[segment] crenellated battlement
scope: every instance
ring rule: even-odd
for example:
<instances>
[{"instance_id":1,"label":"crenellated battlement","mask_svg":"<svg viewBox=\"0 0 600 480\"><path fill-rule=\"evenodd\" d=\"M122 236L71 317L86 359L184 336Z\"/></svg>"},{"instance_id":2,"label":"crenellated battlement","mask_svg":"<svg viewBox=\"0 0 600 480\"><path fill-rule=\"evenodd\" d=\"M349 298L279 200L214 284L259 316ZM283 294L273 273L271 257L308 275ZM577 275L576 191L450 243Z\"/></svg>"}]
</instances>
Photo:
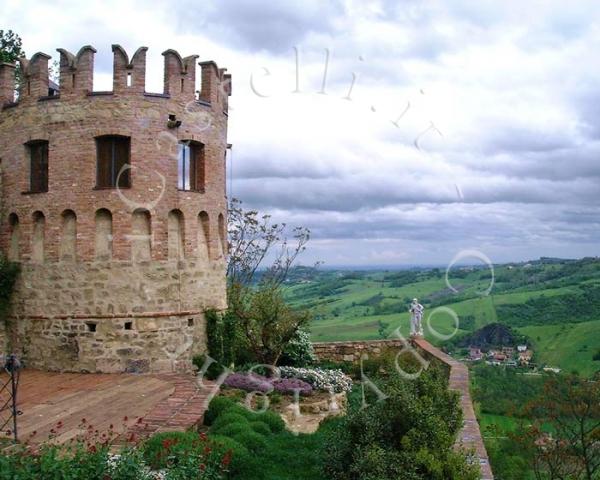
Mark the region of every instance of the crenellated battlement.
<instances>
[{"instance_id":1,"label":"crenellated battlement","mask_svg":"<svg viewBox=\"0 0 600 480\"><path fill-rule=\"evenodd\" d=\"M48 65L52 57L42 52L35 53L30 59L24 58L19 59L19 64L23 73L18 98L15 99L16 76L15 65L6 63L0 64L0 111L8 105L30 104L45 99L52 94L62 100L85 96L93 95L94 59L97 50L89 45L85 45L75 54L63 48L56 49L60 56L59 91L55 92L49 91L50 82ZM186 102L196 100L196 65L199 55L181 56L176 50L168 49L162 53L164 60L164 85L162 96ZM149 93L145 91L147 46L138 48L130 59L128 54L122 46L116 44L112 46L113 58L113 84L112 95L141 95ZM231 95L231 75L225 73L226 69L218 67L214 61L205 61L197 63L201 68L201 89L197 99L212 106L216 110L227 111L227 97Z\"/></svg>"}]
</instances>

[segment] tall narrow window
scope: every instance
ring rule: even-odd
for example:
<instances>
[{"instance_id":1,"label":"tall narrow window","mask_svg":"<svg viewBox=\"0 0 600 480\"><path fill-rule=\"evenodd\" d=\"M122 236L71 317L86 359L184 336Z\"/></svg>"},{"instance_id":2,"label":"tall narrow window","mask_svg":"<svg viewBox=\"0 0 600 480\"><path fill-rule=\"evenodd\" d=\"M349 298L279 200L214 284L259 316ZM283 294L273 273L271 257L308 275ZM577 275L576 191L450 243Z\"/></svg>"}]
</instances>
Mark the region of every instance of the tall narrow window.
<instances>
[{"instance_id":1,"label":"tall narrow window","mask_svg":"<svg viewBox=\"0 0 600 480\"><path fill-rule=\"evenodd\" d=\"M143 209L137 209L133 212L132 219L132 233L131 237L132 247L132 260L138 262L151 260L151 220L150 211Z\"/></svg>"},{"instance_id":2,"label":"tall narrow window","mask_svg":"<svg viewBox=\"0 0 600 480\"><path fill-rule=\"evenodd\" d=\"M77 218L75 213L71 210L65 210L62 214L62 230L59 247L60 253L60 259L67 262L76 260L77 227Z\"/></svg>"},{"instance_id":3,"label":"tall narrow window","mask_svg":"<svg viewBox=\"0 0 600 480\"><path fill-rule=\"evenodd\" d=\"M10 238L10 242L9 246L8 257L10 261L19 261L20 257L20 232L19 217L14 213L9 214Z\"/></svg>"},{"instance_id":4,"label":"tall narrow window","mask_svg":"<svg viewBox=\"0 0 600 480\"><path fill-rule=\"evenodd\" d=\"M207 212L203 211L198 215L197 236L198 252L198 256L201 260L206 261L210 260L210 230L209 217Z\"/></svg>"},{"instance_id":5,"label":"tall narrow window","mask_svg":"<svg viewBox=\"0 0 600 480\"><path fill-rule=\"evenodd\" d=\"M32 237L31 260L36 263L43 263L45 259L45 249L44 245L45 241L45 217L43 213L37 210L33 215L33 232Z\"/></svg>"},{"instance_id":6,"label":"tall narrow window","mask_svg":"<svg viewBox=\"0 0 600 480\"><path fill-rule=\"evenodd\" d=\"M130 138L122 136L102 136L96 138L97 154L97 188L130 188Z\"/></svg>"},{"instance_id":7,"label":"tall narrow window","mask_svg":"<svg viewBox=\"0 0 600 480\"><path fill-rule=\"evenodd\" d=\"M178 145L178 188L181 190L190 190L203 192L205 184L205 170L204 145L197 142L183 142Z\"/></svg>"},{"instance_id":8,"label":"tall narrow window","mask_svg":"<svg viewBox=\"0 0 600 480\"><path fill-rule=\"evenodd\" d=\"M112 242L113 238L112 223L112 213L108 210L103 208L96 211L95 218L95 225L96 229L95 234L95 259L102 261L107 261L111 259L112 255Z\"/></svg>"},{"instance_id":9,"label":"tall narrow window","mask_svg":"<svg viewBox=\"0 0 600 480\"><path fill-rule=\"evenodd\" d=\"M34 141L27 144L30 161L30 192L48 192L48 141Z\"/></svg>"},{"instance_id":10,"label":"tall narrow window","mask_svg":"<svg viewBox=\"0 0 600 480\"><path fill-rule=\"evenodd\" d=\"M171 210L168 215L168 258L174 260L179 260L184 258L184 220L183 213L179 210Z\"/></svg>"},{"instance_id":11,"label":"tall narrow window","mask_svg":"<svg viewBox=\"0 0 600 480\"><path fill-rule=\"evenodd\" d=\"M224 215L220 213L218 219L219 237L221 253L223 256L227 255L228 251L226 234L227 235Z\"/></svg>"}]
</instances>

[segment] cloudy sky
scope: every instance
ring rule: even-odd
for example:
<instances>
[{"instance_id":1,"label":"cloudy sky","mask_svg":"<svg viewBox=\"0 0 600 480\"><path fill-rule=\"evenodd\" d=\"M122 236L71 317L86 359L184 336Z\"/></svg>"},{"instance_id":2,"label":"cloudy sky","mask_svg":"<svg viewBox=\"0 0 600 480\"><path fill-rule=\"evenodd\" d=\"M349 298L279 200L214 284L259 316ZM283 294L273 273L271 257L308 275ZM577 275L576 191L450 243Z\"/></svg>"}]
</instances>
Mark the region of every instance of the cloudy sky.
<instances>
[{"instance_id":1,"label":"cloudy sky","mask_svg":"<svg viewBox=\"0 0 600 480\"><path fill-rule=\"evenodd\" d=\"M213 59L233 75L229 140L232 146L230 194L288 224L308 226L314 235L303 262L323 260L330 265L446 264L461 250L477 249L496 262L552 256L575 257L600 254L600 67L600 10L595 1L404 1L296 1L222 0L153 2L115 1L96 2L62 1L44 2L4 1L0 28L12 28L22 36L27 56L41 50L57 58L57 46L76 52L85 43L97 48L95 90L111 89L112 43L120 43L131 55L139 45L149 46L147 91L161 91L162 51L175 47L182 55L199 54L201 60Z\"/></svg>"}]
</instances>

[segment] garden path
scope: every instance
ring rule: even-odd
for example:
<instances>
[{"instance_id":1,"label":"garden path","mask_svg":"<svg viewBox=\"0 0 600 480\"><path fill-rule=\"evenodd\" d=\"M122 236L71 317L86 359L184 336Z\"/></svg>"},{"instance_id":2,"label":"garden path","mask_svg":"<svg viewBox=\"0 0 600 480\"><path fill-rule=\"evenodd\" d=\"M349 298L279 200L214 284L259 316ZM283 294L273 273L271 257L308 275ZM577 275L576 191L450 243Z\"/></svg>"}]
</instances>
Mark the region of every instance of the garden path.
<instances>
[{"instance_id":1,"label":"garden path","mask_svg":"<svg viewBox=\"0 0 600 480\"><path fill-rule=\"evenodd\" d=\"M37 444L52 438L57 443L64 443L83 433L82 419L100 433L109 431L111 424L123 441L131 440L136 442L158 431L185 430L201 424L209 397L216 389L214 382L205 382L202 386L197 385L196 376L183 374L91 374L46 372L26 369L21 372L17 398L18 409L23 413L18 418L19 440Z\"/></svg>"}]
</instances>

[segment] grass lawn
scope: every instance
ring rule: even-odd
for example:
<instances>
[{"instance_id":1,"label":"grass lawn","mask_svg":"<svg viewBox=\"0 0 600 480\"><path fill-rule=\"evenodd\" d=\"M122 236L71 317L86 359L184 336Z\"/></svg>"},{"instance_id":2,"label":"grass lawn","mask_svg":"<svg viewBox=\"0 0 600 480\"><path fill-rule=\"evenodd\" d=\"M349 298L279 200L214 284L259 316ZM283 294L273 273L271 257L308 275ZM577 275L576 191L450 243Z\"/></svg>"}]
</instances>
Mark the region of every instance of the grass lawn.
<instances>
[{"instance_id":1,"label":"grass lawn","mask_svg":"<svg viewBox=\"0 0 600 480\"><path fill-rule=\"evenodd\" d=\"M528 336L534 341L534 348L537 353L536 361L559 367L568 372L575 370L581 375L589 376L600 369L600 361L593 361L592 357L600 348L600 320L575 324L532 326L522 327L517 330Z\"/></svg>"},{"instance_id":2,"label":"grass lawn","mask_svg":"<svg viewBox=\"0 0 600 480\"><path fill-rule=\"evenodd\" d=\"M314 434L303 434L295 435L287 431L268 437L268 448L261 455L261 462L265 479L293 480L317 479L322 477L320 469L323 446L325 437L336 420L332 420L323 424Z\"/></svg>"}]
</instances>

